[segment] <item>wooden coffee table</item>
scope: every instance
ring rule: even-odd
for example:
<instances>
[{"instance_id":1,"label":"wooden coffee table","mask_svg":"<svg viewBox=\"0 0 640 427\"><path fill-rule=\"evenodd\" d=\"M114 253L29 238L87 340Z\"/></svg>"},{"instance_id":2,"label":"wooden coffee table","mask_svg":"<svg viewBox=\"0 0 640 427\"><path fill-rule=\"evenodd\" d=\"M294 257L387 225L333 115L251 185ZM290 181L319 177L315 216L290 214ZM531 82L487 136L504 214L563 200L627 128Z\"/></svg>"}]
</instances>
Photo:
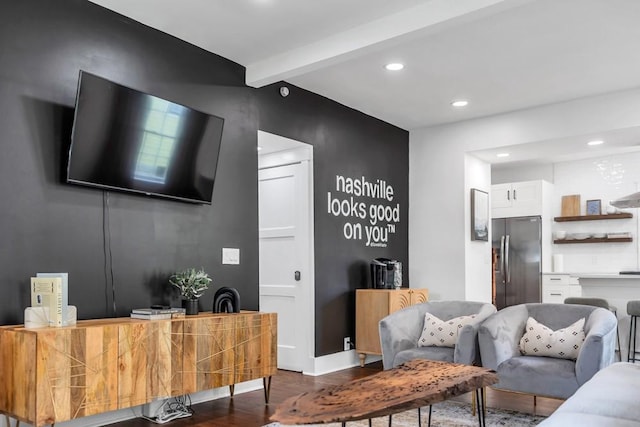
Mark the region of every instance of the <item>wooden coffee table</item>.
<instances>
[{"instance_id":1,"label":"wooden coffee table","mask_svg":"<svg viewBox=\"0 0 640 427\"><path fill-rule=\"evenodd\" d=\"M343 426L349 421L368 419L394 414L408 410L431 405L465 393L477 390L478 415L479 425L484 426L484 388L498 382L497 374L493 371L485 368L444 362L415 359L391 369L339 385L327 387L317 391L305 393L289 398L280 405L270 419L285 424L321 424L335 422L341 422Z\"/></svg>"}]
</instances>

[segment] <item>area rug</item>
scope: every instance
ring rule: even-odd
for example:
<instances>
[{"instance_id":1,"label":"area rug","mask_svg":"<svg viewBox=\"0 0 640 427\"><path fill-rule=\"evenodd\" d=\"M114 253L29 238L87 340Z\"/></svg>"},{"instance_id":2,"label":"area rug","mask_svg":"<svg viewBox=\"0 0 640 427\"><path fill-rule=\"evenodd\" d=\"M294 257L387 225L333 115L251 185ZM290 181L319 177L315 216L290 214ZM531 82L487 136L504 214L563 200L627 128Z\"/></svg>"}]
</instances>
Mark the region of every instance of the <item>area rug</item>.
<instances>
[{"instance_id":1,"label":"area rug","mask_svg":"<svg viewBox=\"0 0 640 427\"><path fill-rule=\"evenodd\" d=\"M433 405L431 427L455 427L478 426L478 420L477 415L472 417L470 404L448 401ZM512 427L524 427L535 426L546 417L506 410L487 408L486 419L486 427L493 427L507 426ZM418 427L417 409L393 415L392 427ZM388 427L388 417L373 419L372 427ZM346 427L368 427L368 420L347 422ZM428 406L422 409L422 425L426 427L428 419ZM309 426L326 427L341 427L340 423L316 425ZM287 427L278 423L271 423L263 427Z\"/></svg>"}]
</instances>

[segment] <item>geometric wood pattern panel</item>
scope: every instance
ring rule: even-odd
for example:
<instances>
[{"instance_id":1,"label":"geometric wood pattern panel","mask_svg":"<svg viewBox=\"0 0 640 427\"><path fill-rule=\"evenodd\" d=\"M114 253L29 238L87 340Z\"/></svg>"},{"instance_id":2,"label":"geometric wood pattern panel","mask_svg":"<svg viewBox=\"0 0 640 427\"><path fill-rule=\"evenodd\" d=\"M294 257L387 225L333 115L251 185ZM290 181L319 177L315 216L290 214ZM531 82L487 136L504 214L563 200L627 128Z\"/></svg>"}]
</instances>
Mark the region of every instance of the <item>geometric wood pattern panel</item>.
<instances>
[{"instance_id":1,"label":"geometric wood pattern panel","mask_svg":"<svg viewBox=\"0 0 640 427\"><path fill-rule=\"evenodd\" d=\"M246 316L237 319L235 348L233 352L235 356L234 383L246 382L252 379L269 377L275 373L274 369L277 365L277 351L272 350L277 348L277 313L265 313L260 315L256 314Z\"/></svg>"},{"instance_id":2,"label":"geometric wood pattern panel","mask_svg":"<svg viewBox=\"0 0 640 427\"><path fill-rule=\"evenodd\" d=\"M183 348L183 385L185 392L189 393L233 384L233 350L235 318L227 316L228 317L211 317L204 319L184 319Z\"/></svg>"}]
</instances>

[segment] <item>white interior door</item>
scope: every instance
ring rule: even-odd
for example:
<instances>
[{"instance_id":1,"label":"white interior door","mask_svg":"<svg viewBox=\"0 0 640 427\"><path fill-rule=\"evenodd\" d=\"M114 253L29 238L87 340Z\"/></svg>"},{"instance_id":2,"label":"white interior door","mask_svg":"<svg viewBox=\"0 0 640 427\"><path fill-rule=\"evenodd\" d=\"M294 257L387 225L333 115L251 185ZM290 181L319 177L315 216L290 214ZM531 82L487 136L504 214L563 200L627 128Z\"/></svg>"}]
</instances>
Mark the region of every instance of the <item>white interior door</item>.
<instances>
[{"instance_id":1,"label":"white interior door","mask_svg":"<svg viewBox=\"0 0 640 427\"><path fill-rule=\"evenodd\" d=\"M285 158L294 159L295 163L279 166L270 166L259 170L259 249L260 311L278 313L278 368L296 371L304 370L313 338L313 313L312 298L313 284L310 257L311 216L310 203L310 169L309 160L300 160L294 150Z\"/></svg>"}]
</instances>

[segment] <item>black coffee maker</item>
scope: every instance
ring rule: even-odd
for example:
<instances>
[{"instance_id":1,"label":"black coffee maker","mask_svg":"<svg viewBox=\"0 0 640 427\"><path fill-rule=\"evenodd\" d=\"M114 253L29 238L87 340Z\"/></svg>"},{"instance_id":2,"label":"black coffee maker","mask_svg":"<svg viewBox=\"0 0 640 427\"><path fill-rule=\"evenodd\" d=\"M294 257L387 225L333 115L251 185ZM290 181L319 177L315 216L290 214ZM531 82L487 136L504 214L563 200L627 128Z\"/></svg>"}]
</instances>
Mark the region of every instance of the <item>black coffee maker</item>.
<instances>
[{"instance_id":1,"label":"black coffee maker","mask_svg":"<svg viewBox=\"0 0 640 427\"><path fill-rule=\"evenodd\" d=\"M398 261L385 258L376 258L370 262L371 280L370 287L378 289L393 289L396 287L401 287L402 283L402 278L401 263Z\"/></svg>"}]
</instances>

